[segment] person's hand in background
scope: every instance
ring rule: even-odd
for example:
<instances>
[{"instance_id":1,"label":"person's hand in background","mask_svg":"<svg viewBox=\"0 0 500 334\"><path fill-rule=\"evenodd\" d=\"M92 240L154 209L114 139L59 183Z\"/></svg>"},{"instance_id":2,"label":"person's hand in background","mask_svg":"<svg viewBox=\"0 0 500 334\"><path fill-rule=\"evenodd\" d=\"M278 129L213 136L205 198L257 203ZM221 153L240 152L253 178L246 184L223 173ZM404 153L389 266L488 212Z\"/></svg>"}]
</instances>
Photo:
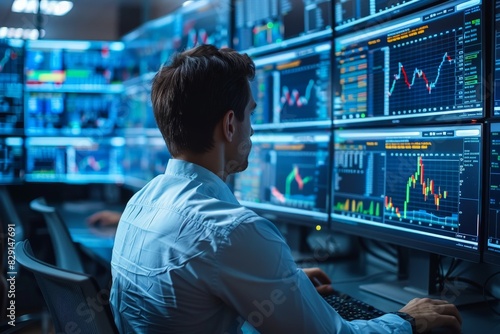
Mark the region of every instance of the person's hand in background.
<instances>
[{"instance_id":1,"label":"person's hand in background","mask_svg":"<svg viewBox=\"0 0 500 334\"><path fill-rule=\"evenodd\" d=\"M95 213L90 216L86 219L88 225L94 227L109 227L118 225L118 223L121 217L121 213L119 212L108 210L103 210Z\"/></svg>"}]
</instances>

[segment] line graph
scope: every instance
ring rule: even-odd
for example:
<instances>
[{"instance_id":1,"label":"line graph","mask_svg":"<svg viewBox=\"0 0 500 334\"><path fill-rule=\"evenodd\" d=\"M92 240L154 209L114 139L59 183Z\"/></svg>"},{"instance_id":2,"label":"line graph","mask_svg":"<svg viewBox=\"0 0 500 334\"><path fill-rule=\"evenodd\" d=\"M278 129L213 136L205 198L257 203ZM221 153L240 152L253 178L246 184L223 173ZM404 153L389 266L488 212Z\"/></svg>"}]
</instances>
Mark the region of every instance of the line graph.
<instances>
[{"instance_id":1,"label":"line graph","mask_svg":"<svg viewBox=\"0 0 500 334\"><path fill-rule=\"evenodd\" d=\"M307 105L310 99L312 90L314 87L314 80L310 79L308 84L305 90L305 94L301 95L298 90L299 89L292 89L291 93L288 86L282 86L282 95L280 99L282 105L295 106L300 108Z\"/></svg>"},{"instance_id":2,"label":"line graph","mask_svg":"<svg viewBox=\"0 0 500 334\"><path fill-rule=\"evenodd\" d=\"M8 48L9 49L6 49L3 57L0 61L0 71L1 73L6 64L10 59L12 54L12 50Z\"/></svg>"},{"instance_id":3,"label":"line graph","mask_svg":"<svg viewBox=\"0 0 500 334\"><path fill-rule=\"evenodd\" d=\"M391 87L388 93L389 98L392 95L395 88L396 82L401 79L401 74L406 85L410 90L415 84L416 78L421 78L425 81L425 86L429 94L431 93L433 88L437 86L442 67L447 62L450 64L454 63L454 59L451 58L448 54L448 52L445 52L439 65L437 70L437 74L434 81L430 82L423 70L416 67L414 70L411 82L409 82L407 73L402 63L400 61L398 64L398 74L394 74L394 79Z\"/></svg>"}]
</instances>

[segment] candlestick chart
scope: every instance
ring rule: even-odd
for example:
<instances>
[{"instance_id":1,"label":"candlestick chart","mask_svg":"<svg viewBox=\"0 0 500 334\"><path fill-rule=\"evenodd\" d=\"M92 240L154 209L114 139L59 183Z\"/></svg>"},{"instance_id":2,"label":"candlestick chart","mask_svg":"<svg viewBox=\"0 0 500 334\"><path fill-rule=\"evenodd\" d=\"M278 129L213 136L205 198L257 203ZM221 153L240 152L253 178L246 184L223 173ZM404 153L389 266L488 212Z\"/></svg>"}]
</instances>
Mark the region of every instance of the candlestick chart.
<instances>
[{"instance_id":1,"label":"candlestick chart","mask_svg":"<svg viewBox=\"0 0 500 334\"><path fill-rule=\"evenodd\" d=\"M434 227L440 229L457 230L458 225L460 170L460 159L459 155L443 157L414 154L393 154L389 154L387 162L388 174L387 192L384 201L384 214L386 218L396 221L415 223L428 227Z\"/></svg>"}]
</instances>

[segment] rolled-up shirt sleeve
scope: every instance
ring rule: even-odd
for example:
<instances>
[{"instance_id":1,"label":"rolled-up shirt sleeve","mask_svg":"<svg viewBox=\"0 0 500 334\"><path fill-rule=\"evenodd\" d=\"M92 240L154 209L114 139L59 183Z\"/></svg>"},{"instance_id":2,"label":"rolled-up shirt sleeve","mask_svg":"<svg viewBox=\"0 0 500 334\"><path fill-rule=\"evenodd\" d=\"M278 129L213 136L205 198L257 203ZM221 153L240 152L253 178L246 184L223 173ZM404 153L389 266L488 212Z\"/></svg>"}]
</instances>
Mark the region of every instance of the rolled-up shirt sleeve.
<instances>
[{"instance_id":1,"label":"rolled-up shirt sleeve","mask_svg":"<svg viewBox=\"0 0 500 334\"><path fill-rule=\"evenodd\" d=\"M246 321L260 333L412 333L410 323L391 313L369 321L358 320L349 322L340 317L336 311L320 296L307 276L295 263L288 246L274 224L257 216L248 218L229 234L227 238L219 247L217 253L217 271L212 279L214 292L228 305L232 305L241 317L241 325Z\"/></svg>"}]
</instances>

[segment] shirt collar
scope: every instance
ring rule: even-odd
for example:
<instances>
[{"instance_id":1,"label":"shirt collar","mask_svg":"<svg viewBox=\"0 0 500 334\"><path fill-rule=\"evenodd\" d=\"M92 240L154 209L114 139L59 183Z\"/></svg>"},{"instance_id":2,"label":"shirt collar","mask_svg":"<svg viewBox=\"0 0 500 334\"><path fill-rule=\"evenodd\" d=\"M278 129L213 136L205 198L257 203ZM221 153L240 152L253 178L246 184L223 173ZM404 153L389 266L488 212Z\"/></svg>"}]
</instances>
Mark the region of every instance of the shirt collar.
<instances>
[{"instance_id":1,"label":"shirt collar","mask_svg":"<svg viewBox=\"0 0 500 334\"><path fill-rule=\"evenodd\" d=\"M222 179L212 172L202 166L186 161L173 158L169 158L165 172L166 175L172 175L189 179L201 183L207 192L211 193L216 198L220 200L236 204L240 204L239 203L227 185Z\"/></svg>"}]
</instances>

